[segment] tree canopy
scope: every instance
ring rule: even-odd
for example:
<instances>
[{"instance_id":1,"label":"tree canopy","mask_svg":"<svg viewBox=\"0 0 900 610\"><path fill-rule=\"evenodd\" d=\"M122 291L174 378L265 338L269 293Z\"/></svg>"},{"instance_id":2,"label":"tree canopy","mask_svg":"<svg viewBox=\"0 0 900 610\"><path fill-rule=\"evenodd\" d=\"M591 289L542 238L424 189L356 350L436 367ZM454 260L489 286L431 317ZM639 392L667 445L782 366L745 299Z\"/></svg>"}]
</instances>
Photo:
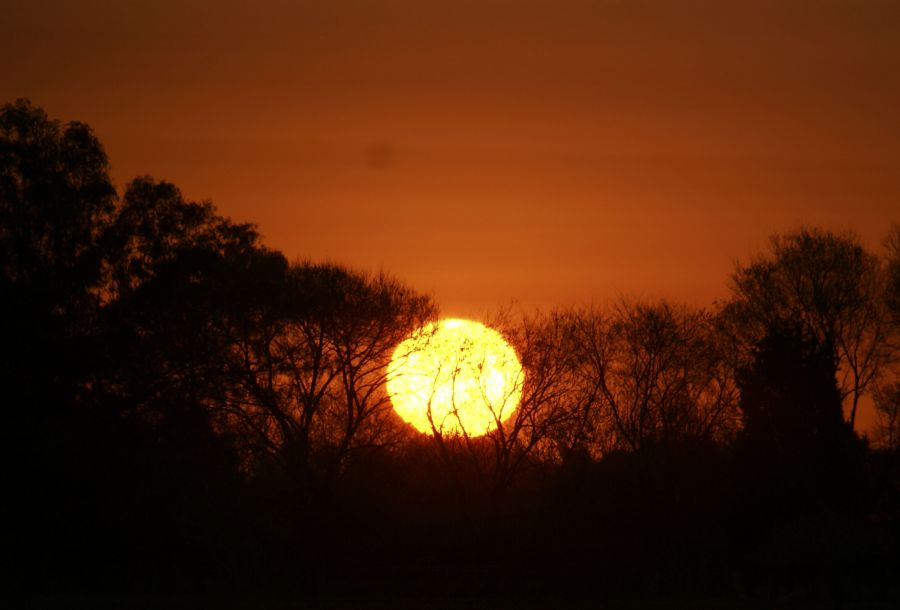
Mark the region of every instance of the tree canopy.
<instances>
[{"instance_id":1,"label":"tree canopy","mask_svg":"<svg viewBox=\"0 0 900 610\"><path fill-rule=\"evenodd\" d=\"M260 588L391 590L419 582L423 592L504 591L505 583L550 593L577 580L579 591L714 592L778 580L780 548L800 518L831 520L824 538L835 550L828 561L806 555L800 564L821 566L835 582L849 582L872 572L854 550L889 558L876 540L896 541L897 386L893 380L900 295L900 232L891 228L886 262L867 251L855 236L807 228L774 237L768 252L734 270L730 301L709 311L673 302L623 298L607 305L528 314L502 313L489 322L514 346L524 371L520 405L485 436L417 433L393 412L386 389L387 365L402 339L440 314L435 301L392 276L325 262L289 259L265 245L255 226L225 218L210 201L189 201L173 183L139 176L116 193L103 147L87 125L54 121L25 99L0 107L0 382L5 387L13 476L13 547L21 586L47 591L116 586L150 589L162 582L189 590L201 581L224 591L250 581ZM852 429L859 397L874 387L883 448L868 448Z\"/></svg>"},{"instance_id":2,"label":"tree canopy","mask_svg":"<svg viewBox=\"0 0 900 610\"><path fill-rule=\"evenodd\" d=\"M883 298L885 282L881 261L862 247L857 237L851 234L837 234L813 228L803 228L797 231L772 237L769 255L759 256L748 265L738 265L731 279L733 297L727 305L727 312L739 341L746 350L755 345L770 331L789 324L798 325L799 331L832 348L838 365L839 385L843 397L849 398L848 422L855 423L859 399L869 388L892 355L886 340L890 331Z\"/></svg>"}]
</instances>

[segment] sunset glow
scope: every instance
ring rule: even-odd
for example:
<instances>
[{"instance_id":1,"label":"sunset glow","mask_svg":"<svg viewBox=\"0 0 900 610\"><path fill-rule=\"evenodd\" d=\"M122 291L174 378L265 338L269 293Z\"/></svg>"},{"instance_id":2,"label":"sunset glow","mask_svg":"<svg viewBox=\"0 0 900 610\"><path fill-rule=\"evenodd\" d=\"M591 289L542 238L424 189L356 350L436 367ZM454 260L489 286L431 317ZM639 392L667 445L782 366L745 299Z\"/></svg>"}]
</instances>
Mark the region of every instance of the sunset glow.
<instances>
[{"instance_id":1,"label":"sunset glow","mask_svg":"<svg viewBox=\"0 0 900 610\"><path fill-rule=\"evenodd\" d=\"M521 397L523 372L515 352L499 333L477 322L458 319L445 319L418 329L396 348L388 372L387 388L396 412L404 420L425 434L454 434L477 436L488 433L515 411Z\"/></svg>"}]
</instances>

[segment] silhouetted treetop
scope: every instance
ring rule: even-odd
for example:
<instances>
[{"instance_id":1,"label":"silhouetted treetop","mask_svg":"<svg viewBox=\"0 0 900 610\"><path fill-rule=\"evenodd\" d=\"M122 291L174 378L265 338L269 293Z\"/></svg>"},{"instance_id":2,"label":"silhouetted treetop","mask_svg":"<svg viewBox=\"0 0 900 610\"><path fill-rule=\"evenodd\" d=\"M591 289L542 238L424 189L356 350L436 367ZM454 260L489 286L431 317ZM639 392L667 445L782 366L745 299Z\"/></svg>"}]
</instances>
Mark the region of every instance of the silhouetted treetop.
<instances>
[{"instance_id":1,"label":"silhouetted treetop","mask_svg":"<svg viewBox=\"0 0 900 610\"><path fill-rule=\"evenodd\" d=\"M256 229L251 224L236 224L218 214L211 203L186 201L178 188L172 184L146 176L133 180L127 187L122 201L107 236L113 280L118 291L128 291L151 278L158 270L160 266L192 253L205 252L222 256L239 253L248 254L261 247Z\"/></svg>"},{"instance_id":2,"label":"silhouetted treetop","mask_svg":"<svg viewBox=\"0 0 900 610\"><path fill-rule=\"evenodd\" d=\"M733 297L726 307L725 316L731 323L740 345L749 350L771 331L790 325L799 325L799 330L833 349L837 358L840 389L843 397L850 397L849 420L852 426L855 419L859 399L876 377L889 356L885 340L889 329L883 299L885 281L880 260L862 247L857 237L851 234L837 234L813 228L803 228L797 231L772 237L769 255L758 256L747 266L738 265L731 279Z\"/></svg>"},{"instance_id":3,"label":"silhouetted treetop","mask_svg":"<svg viewBox=\"0 0 900 610\"><path fill-rule=\"evenodd\" d=\"M102 146L88 126L77 122L64 124L48 119L44 111L31 105L26 99L0 107L0 260L4 282L16 284L18 294L30 293L33 297L40 293L45 305L66 309L99 281L101 261L100 239L115 211L116 193L108 174L108 161Z\"/></svg>"}]
</instances>

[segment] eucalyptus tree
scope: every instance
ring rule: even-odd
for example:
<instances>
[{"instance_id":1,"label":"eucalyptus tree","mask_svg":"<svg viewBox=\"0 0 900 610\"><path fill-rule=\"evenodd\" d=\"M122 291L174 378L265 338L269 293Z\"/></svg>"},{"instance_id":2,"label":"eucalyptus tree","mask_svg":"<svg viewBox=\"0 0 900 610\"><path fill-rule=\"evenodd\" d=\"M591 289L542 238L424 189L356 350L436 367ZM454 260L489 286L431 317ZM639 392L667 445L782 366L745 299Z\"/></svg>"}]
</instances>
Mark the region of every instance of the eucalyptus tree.
<instances>
[{"instance_id":1,"label":"eucalyptus tree","mask_svg":"<svg viewBox=\"0 0 900 610\"><path fill-rule=\"evenodd\" d=\"M198 264L200 254L235 260L241 255L267 251L262 245L256 228L248 223L236 223L220 215L210 201L197 202L186 200L175 184L157 180L150 176L142 176L134 179L128 184L112 221L104 233L106 298L112 300L126 295L157 276L163 267L179 260L194 257Z\"/></svg>"},{"instance_id":2,"label":"eucalyptus tree","mask_svg":"<svg viewBox=\"0 0 900 610\"><path fill-rule=\"evenodd\" d=\"M8 425L17 462L13 488L21 490L16 508L24 542L29 549L54 549L47 557L35 557L35 564L66 574L87 543L96 545L101 555L118 556L122 539L141 540L153 549L197 534L217 517L204 510L225 497L227 485L218 485L233 473L227 440L212 433L207 410L222 383L215 362L220 350L208 328L222 304L208 295L227 257L238 258L237 250L252 251L257 248L255 232L218 216L212 206L185 202L175 187L146 178L131 184L120 201L110 178L105 150L87 125L49 120L43 111L22 100L0 108L0 336L0 376L10 408ZM172 513L173 497L183 510ZM204 517L191 522L193 510Z\"/></svg>"},{"instance_id":3,"label":"eucalyptus tree","mask_svg":"<svg viewBox=\"0 0 900 610\"><path fill-rule=\"evenodd\" d=\"M46 408L71 399L89 368L92 340L97 316L103 254L101 235L112 219L117 197L109 175L109 163L102 145L88 126L77 121L64 124L48 118L44 111L24 99L0 107L0 295L0 328L4 337L0 366L6 392L14 404L20 400L42 402Z\"/></svg>"},{"instance_id":4,"label":"eucalyptus tree","mask_svg":"<svg viewBox=\"0 0 900 610\"><path fill-rule=\"evenodd\" d=\"M106 354L103 376L97 380L97 388L118 399L130 411L150 421L161 422L169 417L186 418L208 428L210 407L223 396L225 343L218 329L225 321L252 315L253 303L268 297L272 286L278 286L287 264L282 255L263 248L252 225L236 224L218 214L212 204L187 201L175 185L144 176L129 183L104 237L106 255L103 290Z\"/></svg>"},{"instance_id":5,"label":"eucalyptus tree","mask_svg":"<svg viewBox=\"0 0 900 610\"><path fill-rule=\"evenodd\" d=\"M81 470L86 457L97 455L84 437L99 438L79 409L96 356L96 329L99 304L96 292L101 276L101 234L113 212L116 198L104 149L89 127L77 121L65 124L49 119L45 112L24 99L0 107L0 338L0 383L3 389L5 452L10 458L6 472L11 527L7 546L21 572L13 574L13 581L35 584L35 574L64 573L58 569L74 556L83 532L90 529L91 510L78 510L91 500L84 491L97 482L94 473Z\"/></svg>"}]
</instances>

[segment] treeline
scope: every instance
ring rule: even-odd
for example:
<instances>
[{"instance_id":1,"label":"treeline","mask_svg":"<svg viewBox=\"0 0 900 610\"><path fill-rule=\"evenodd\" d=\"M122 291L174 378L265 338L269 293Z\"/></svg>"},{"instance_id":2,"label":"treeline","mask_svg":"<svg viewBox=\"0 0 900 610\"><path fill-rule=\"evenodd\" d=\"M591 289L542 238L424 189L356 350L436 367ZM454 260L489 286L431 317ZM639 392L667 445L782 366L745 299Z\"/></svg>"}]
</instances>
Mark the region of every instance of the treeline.
<instances>
[{"instance_id":1,"label":"treeline","mask_svg":"<svg viewBox=\"0 0 900 610\"><path fill-rule=\"evenodd\" d=\"M0 109L0 315L3 343L0 370L5 405L14 579L24 591L256 591L316 595L661 595L884 597L896 593L900 515L900 381L900 226L891 226L883 258L866 251L855 236L805 228L773 238L767 252L734 270L729 300L704 310L665 301L624 300L603 308L575 308L530 315L505 314L490 322L514 344L525 371L522 403L503 427L481 438L419 435L395 416L385 391L386 366L394 347L413 329L439 315L436 304L389 275L363 273L334 264L291 261L263 245L253 226L222 218L211 204L186 201L174 185L142 176L117 194L103 148L86 124L56 122L22 99ZM857 413L869 395L880 418L874 436L860 437Z\"/></svg>"}]
</instances>

